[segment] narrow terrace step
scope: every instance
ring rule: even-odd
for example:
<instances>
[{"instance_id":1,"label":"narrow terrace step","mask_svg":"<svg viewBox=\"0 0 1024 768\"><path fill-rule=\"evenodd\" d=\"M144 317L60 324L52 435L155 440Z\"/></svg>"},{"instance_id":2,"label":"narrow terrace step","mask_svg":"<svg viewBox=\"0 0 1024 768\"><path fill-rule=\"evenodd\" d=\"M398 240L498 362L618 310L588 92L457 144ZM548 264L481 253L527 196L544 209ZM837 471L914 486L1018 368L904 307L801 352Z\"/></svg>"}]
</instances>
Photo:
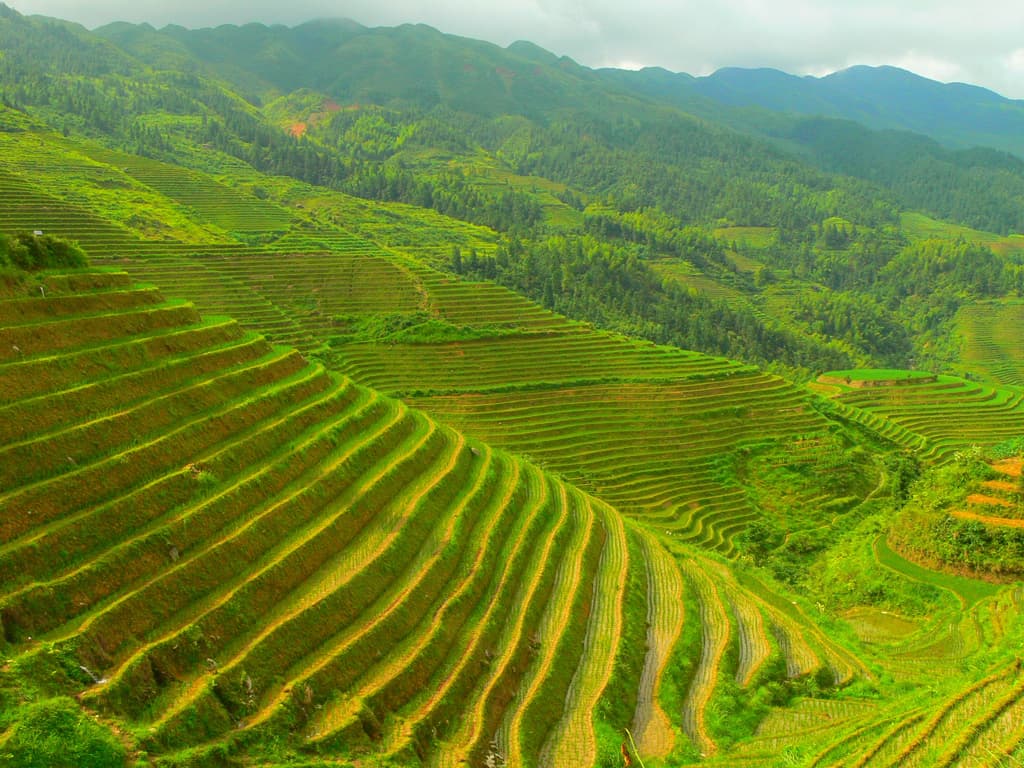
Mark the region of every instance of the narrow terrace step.
<instances>
[{"instance_id":1,"label":"narrow terrace step","mask_svg":"<svg viewBox=\"0 0 1024 768\"><path fill-rule=\"evenodd\" d=\"M208 320L165 329L136 337L116 338L109 342L86 349L10 363L0 363L0 404L11 402L74 388L84 381L95 382L114 375L119 371L133 370L174 356L192 354L208 347L229 343L241 337L243 331L233 320Z\"/></svg>"},{"instance_id":2,"label":"narrow terrace step","mask_svg":"<svg viewBox=\"0 0 1024 768\"><path fill-rule=\"evenodd\" d=\"M168 329L198 322L198 314L190 304L167 304L147 309L129 309L122 312L70 317L66 319L19 326L0 328L0 363L53 354L68 349L107 342L127 336L148 334L161 329Z\"/></svg>"},{"instance_id":3,"label":"narrow terrace step","mask_svg":"<svg viewBox=\"0 0 1024 768\"><path fill-rule=\"evenodd\" d=\"M270 349L261 337L249 335L197 354L188 354L162 359L142 368L61 390L22 400L7 406L0 406L0 445L10 444L26 439L31 435L42 436L61 424L66 427L145 399L181 383L186 379L223 369L267 355Z\"/></svg>"},{"instance_id":4,"label":"narrow terrace step","mask_svg":"<svg viewBox=\"0 0 1024 768\"><path fill-rule=\"evenodd\" d=\"M164 303L164 298L157 288L138 288L77 293L66 295L45 295L45 287L38 296L0 300L0 325L8 328L78 315L105 314L136 308L150 307Z\"/></svg>"},{"instance_id":5,"label":"narrow terrace step","mask_svg":"<svg viewBox=\"0 0 1024 768\"><path fill-rule=\"evenodd\" d=\"M560 718L564 710L563 702L580 648L567 637L567 630L576 629L577 641L581 641L585 630L571 620L572 616L586 615L591 595L586 585L593 576L603 537L593 524L593 511L578 493L562 487L563 505L571 508L575 526L573 537L560 566L555 585L536 638L540 646L538 654L523 680L512 706L507 710L499 733L498 742L509 763L516 765L537 761L548 729Z\"/></svg>"},{"instance_id":6,"label":"narrow terrace step","mask_svg":"<svg viewBox=\"0 0 1024 768\"><path fill-rule=\"evenodd\" d=\"M285 403L303 399L329 383L321 368L311 366L300 370L288 379L275 383L261 391L247 393L243 399L233 401L213 411L205 412L146 443L128 446L118 454L86 467L78 467L58 477L0 494L0 504L9 514L0 519L0 540L8 541L52 520L102 502L128 489L165 473L169 467L181 467L229 435L260 421Z\"/></svg>"},{"instance_id":7,"label":"narrow terrace step","mask_svg":"<svg viewBox=\"0 0 1024 768\"><path fill-rule=\"evenodd\" d=\"M647 653L639 684L636 709L632 725L635 741L642 757L664 757L671 752L675 742L672 720L660 705L659 693L662 676L683 627L683 581L681 573L675 561L653 536L645 531L639 531L642 542L647 576Z\"/></svg>"},{"instance_id":8,"label":"narrow terrace step","mask_svg":"<svg viewBox=\"0 0 1024 768\"><path fill-rule=\"evenodd\" d=\"M0 547L0 581L13 591L23 583L60 579L70 575L69 569L84 568L89 556L103 553L107 567L120 567L123 578L130 578L132 569L117 563L117 551L122 548L134 552L126 560L135 563L143 559L137 547L145 538L160 535L184 545L188 540L173 526L191 513L190 502L197 503L196 494L202 495L202 472L209 478L232 478L236 486L261 469L260 459L273 456L288 447L306 461L311 460L312 439L332 430L338 423L361 424L360 417L376 399L369 391L358 389L347 379L316 393L288 408L268 414L267 418L235 433L228 440L197 456L192 469L185 467L168 473L107 503L58 519L25 537ZM261 491L269 492L271 485L265 478L261 484ZM301 462L291 461L289 467L297 466Z\"/></svg>"},{"instance_id":9,"label":"narrow terrace step","mask_svg":"<svg viewBox=\"0 0 1024 768\"><path fill-rule=\"evenodd\" d=\"M77 467L83 467L122 450L133 442L145 442L160 435L171 426L194 418L198 414L294 374L305 366L304 360L294 351L276 351L255 360L247 356L235 367L186 380L180 388L152 397L124 410L0 448L0 489L11 489L43 479L56 477Z\"/></svg>"}]
</instances>

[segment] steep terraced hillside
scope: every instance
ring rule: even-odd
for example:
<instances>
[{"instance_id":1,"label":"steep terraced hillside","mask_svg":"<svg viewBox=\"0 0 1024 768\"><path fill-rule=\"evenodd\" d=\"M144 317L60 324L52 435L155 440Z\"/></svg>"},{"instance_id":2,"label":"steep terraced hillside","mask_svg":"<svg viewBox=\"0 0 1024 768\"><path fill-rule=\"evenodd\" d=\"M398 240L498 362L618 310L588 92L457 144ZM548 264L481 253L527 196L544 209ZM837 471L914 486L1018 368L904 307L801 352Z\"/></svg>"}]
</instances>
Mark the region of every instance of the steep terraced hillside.
<instances>
[{"instance_id":1,"label":"steep terraced hillside","mask_svg":"<svg viewBox=\"0 0 1024 768\"><path fill-rule=\"evenodd\" d=\"M835 396L848 415L904 446L920 451L925 458L942 462L950 459L955 452L974 445L991 446L1024 433L1024 390L1014 387L998 387L950 376L925 376L903 381L876 380L869 386L853 387L840 385ZM829 381L838 377L826 374Z\"/></svg>"},{"instance_id":2,"label":"steep terraced hillside","mask_svg":"<svg viewBox=\"0 0 1024 768\"><path fill-rule=\"evenodd\" d=\"M259 332L275 342L295 347L304 353L323 352L332 335L342 332L350 318L388 308L398 311L415 311L424 301L418 286L403 269L382 258L369 243L342 232L335 232L320 253L277 252L156 258L104 258L97 261L126 270L136 279L154 283L171 296L188 298L204 313L229 314L244 327Z\"/></svg>"},{"instance_id":3,"label":"steep terraced hillside","mask_svg":"<svg viewBox=\"0 0 1024 768\"><path fill-rule=\"evenodd\" d=\"M962 361L965 368L974 373L983 376L995 384L1006 386L1024 386L1024 341L1019 332L1024 316L1024 303L1017 299L1009 299L1001 301L977 302L962 309L957 318L957 329L962 341Z\"/></svg>"},{"instance_id":4,"label":"steep terraced hillside","mask_svg":"<svg viewBox=\"0 0 1024 768\"><path fill-rule=\"evenodd\" d=\"M287 209L245 189L230 187L207 174L158 161L104 148L90 141L67 138L39 129L0 131L0 232L39 231L78 242L89 253L108 258L215 256L241 257L268 253L319 254L333 249L355 254L367 244L344 232L306 220L298 210ZM257 182L266 180L254 173Z\"/></svg>"},{"instance_id":5,"label":"steep terraced hillside","mask_svg":"<svg viewBox=\"0 0 1024 768\"><path fill-rule=\"evenodd\" d=\"M731 361L630 339L567 320L497 285L459 280L353 238L353 243L319 256L259 255L181 259L106 260L176 296L187 297L208 311L231 312L245 325L305 351L319 350L330 364L362 384L409 399L420 408L482 440L528 456L628 514L650 522L676 539L732 553L734 537L760 513L733 465L736 449L746 445L822 439L832 428L805 393L781 379ZM354 319L375 313L412 319L405 332L363 338L346 332ZM415 336L424 315L444 325L440 334Z\"/></svg>"},{"instance_id":6,"label":"steep terraced hillside","mask_svg":"<svg viewBox=\"0 0 1024 768\"><path fill-rule=\"evenodd\" d=\"M399 761L484 761L491 752L517 765L586 766L617 752L622 728L633 727L644 754L661 756L692 742L710 753L718 736L705 723L707 703L726 678L745 687L777 658L791 678L826 669L841 683L857 673L857 663L815 630L741 587L724 567L693 554L679 565L653 536L627 524L614 508L524 463L440 425L415 410L314 365L223 318L200 319L192 305L166 300L154 289L133 287L125 273L84 272L9 281L0 304L0 509L0 614L7 657L0 689L75 693L133 748L186 763L247 754L271 762L295 754L392 756ZM686 684L675 672L667 700L662 678L677 665L692 669Z\"/></svg>"},{"instance_id":7,"label":"steep terraced hillside","mask_svg":"<svg viewBox=\"0 0 1024 768\"><path fill-rule=\"evenodd\" d=\"M233 189L202 173L136 155L113 151L89 141L68 138L42 130L0 132L1 168L8 174L65 202L84 206L128 228L144 233L147 238L184 240L199 243L231 243L236 235L269 236L287 231L295 221L295 213L254 195ZM36 201L30 198L24 201L29 206Z\"/></svg>"}]
</instances>

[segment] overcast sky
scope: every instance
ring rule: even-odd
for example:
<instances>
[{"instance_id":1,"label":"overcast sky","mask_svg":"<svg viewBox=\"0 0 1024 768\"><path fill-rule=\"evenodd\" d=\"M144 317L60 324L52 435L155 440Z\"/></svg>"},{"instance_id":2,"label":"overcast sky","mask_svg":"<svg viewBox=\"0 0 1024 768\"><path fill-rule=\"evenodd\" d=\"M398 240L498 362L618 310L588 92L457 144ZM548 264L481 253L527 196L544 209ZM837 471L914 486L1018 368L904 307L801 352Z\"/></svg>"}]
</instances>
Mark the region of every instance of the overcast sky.
<instances>
[{"instance_id":1,"label":"overcast sky","mask_svg":"<svg viewBox=\"0 0 1024 768\"><path fill-rule=\"evenodd\" d=\"M820 75L855 64L892 64L944 82L957 81L979 84L1014 98L1024 98L1024 5L1021 0L735 0L505 0L248 0L5 0L21 13L39 13L77 21L91 28L115 20L196 27L253 21L293 24L319 17L347 17L369 26L422 22L454 34L480 38L504 45L523 38L589 66L635 67L654 65L700 75L724 66L768 66L799 74Z\"/></svg>"}]
</instances>

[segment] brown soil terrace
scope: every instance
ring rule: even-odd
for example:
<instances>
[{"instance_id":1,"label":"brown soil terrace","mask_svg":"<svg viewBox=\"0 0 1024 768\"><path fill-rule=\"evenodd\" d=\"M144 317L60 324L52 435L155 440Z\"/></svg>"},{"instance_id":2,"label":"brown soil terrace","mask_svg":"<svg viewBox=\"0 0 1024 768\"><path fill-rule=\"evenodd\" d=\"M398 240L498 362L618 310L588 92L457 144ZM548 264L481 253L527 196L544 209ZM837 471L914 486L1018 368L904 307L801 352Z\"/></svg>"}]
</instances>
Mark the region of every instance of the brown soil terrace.
<instances>
[{"instance_id":1,"label":"brown soil terrace","mask_svg":"<svg viewBox=\"0 0 1024 768\"><path fill-rule=\"evenodd\" d=\"M1005 508L1013 508L1016 506L1011 502L1002 498L976 493L967 496L967 501L969 506L997 506Z\"/></svg>"},{"instance_id":2,"label":"brown soil terrace","mask_svg":"<svg viewBox=\"0 0 1024 768\"><path fill-rule=\"evenodd\" d=\"M961 510L957 510L952 513L956 518L976 520L989 525L1004 527L1020 528L1024 528L1024 519L996 517L983 515L968 511Z\"/></svg>"},{"instance_id":3,"label":"brown soil terrace","mask_svg":"<svg viewBox=\"0 0 1024 768\"><path fill-rule=\"evenodd\" d=\"M1013 477L1021 477L1024 470L1024 457L1014 457L997 462L992 465L995 470L1003 474Z\"/></svg>"}]
</instances>

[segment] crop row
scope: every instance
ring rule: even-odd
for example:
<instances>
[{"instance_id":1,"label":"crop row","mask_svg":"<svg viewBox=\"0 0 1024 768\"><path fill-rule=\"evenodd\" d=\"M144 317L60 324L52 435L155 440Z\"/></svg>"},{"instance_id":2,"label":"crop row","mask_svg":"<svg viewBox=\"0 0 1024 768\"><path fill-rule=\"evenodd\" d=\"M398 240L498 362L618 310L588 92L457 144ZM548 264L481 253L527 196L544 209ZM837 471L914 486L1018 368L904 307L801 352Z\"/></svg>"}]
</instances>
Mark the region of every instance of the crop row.
<instances>
[{"instance_id":1,"label":"crop row","mask_svg":"<svg viewBox=\"0 0 1024 768\"><path fill-rule=\"evenodd\" d=\"M168 258L120 259L112 262L138 279L157 284L167 295L187 298L204 312L231 315L244 326L265 334L275 342L294 346L307 353L325 345L331 335L344 330L339 324L342 318L371 311L412 311L420 305L421 298L409 276L380 256L340 251L316 255L274 252L254 253L234 253L228 256L198 254L191 258Z\"/></svg>"},{"instance_id":2,"label":"crop row","mask_svg":"<svg viewBox=\"0 0 1024 768\"><path fill-rule=\"evenodd\" d=\"M975 371L986 373L995 384L1024 387L1024 345L1016 331L1024 317L1024 304L1016 301L994 302L975 302L962 309L958 316L958 328L964 340L962 356L963 363Z\"/></svg>"},{"instance_id":3,"label":"crop row","mask_svg":"<svg viewBox=\"0 0 1024 768\"><path fill-rule=\"evenodd\" d=\"M633 730L637 746L643 756L663 757L671 752L675 741L671 718L660 705L659 696L662 673L681 632L684 619L682 598L683 584L681 572L673 559L657 542L651 534L642 533L647 577L647 625L648 629L647 653L640 681Z\"/></svg>"},{"instance_id":4,"label":"crop row","mask_svg":"<svg viewBox=\"0 0 1024 768\"><path fill-rule=\"evenodd\" d=\"M840 395L840 402L895 424L899 433L896 438L898 442L910 443L907 432L922 437L921 443L929 446L927 457L944 460L955 451L974 444L991 445L1018 434L1024 429L1024 395L1011 390L999 389L941 376L937 382L928 384L867 388Z\"/></svg>"},{"instance_id":5,"label":"crop row","mask_svg":"<svg viewBox=\"0 0 1024 768\"><path fill-rule=\"evenodd\" d=\"M565 330L573 328L575 324L508 289L491 283L464 281L414 263L408 267L423 285L429 298L430 308L454 325L505 325L528 330Z\"/></svg>"},{"instance_id":6,"label":"crop row","mask_svg":"<svg viewBox=\"0 0 1024 768\"><path fill-rule=\"evenodd\" d=\"M78 684L82 702L130 725L153 755L220 742L240 748L254 739L282 737L338 757L369 748L401 762L412 756L480 760L495 748L521 764L588 764L597 760L596 714L617 668L624 631L624 598L629 568L648 574L649 648L643 678L624 682L640 690L637 720L669 717L657 706L658 683L680 630L679 571L653 538L638 547L616 511L522 462L473 442L418 413L223 323L203 324L190 308L154 328L112 318L164 310L152 302L112 315L83 297L123 294L123 276L86 281L96 293L70 291L26 305L27 322L0 332L54 326L53 341L26 358L0 363L0 376L16 394L1 409L14 420L64 401L64 421L45 416L6 429L4 515L0 523L0 614L5 641L21 669L46 668L51 653L66 654L91 677ZM89 322L104 317L107 331L97 338ZM631 552L642 552L650 564L630 563Z\"/></svg>"},{"instance_id":7,"label":"crop row","mask_svg":"<svg viewBox=\"0 0 1024 768\"><path fill-rule=\"evenodd\" d=\"M270 202L228 187L201 173L147 158L94 146L83 147L92 159L120 169L147 186L193 210L203 219L227 231L270 231L287 229L292 219L290 212Z\"/></svg>"},{"instance_id":8,"label":"crop row","mask_svg":"<svg viewBox=\"0 0 1024 768\"><path fill-rule=\"evenodd\" d=\"M729 550L732 537L754 513L741 486L722 483L719 462L745 440L813 433L823 426L819 416L805 407L797 391L768 376L740 374L709 381L579 386L502 393L412 398L414 404L482 439L526 455L558 471L582 487L627 512L640 516L681 538Z\"/></svg>"},{"instance_id":9,"label":"crop row","mask_svg":"<svg viewBox=\"0 0 1024 768\"><path fill-rule=\"evenodd\" d=\"M530 333L434 344L348 344L340 350L345 372L360 380L387 391L432 390L476 390L540 382L549 383L618 378L659 379L667 380L718 376L737 369L736 365L725 361L662 347L648 346L607 334L571 332Z\"/></svg>"},{"instance_id":10,"label":"crop row","mask_svg":"<svg viewBox=\"0 0 1024 768\"><path fill-rule=\"evenodd\" d=\"M997 765L1012 764L1009 758L1018 748L1024 735L1020 726L1024 705L1024 685L1019 676L1016 663L998 669L974 683L947 693L936 702L933 696L910 698L881 710L877 714L858 717L847 722L845 735L822 738L823 747L809 765L831 765L849 768L894 768L907 766Z\"/></svg>"}]
</instances>

